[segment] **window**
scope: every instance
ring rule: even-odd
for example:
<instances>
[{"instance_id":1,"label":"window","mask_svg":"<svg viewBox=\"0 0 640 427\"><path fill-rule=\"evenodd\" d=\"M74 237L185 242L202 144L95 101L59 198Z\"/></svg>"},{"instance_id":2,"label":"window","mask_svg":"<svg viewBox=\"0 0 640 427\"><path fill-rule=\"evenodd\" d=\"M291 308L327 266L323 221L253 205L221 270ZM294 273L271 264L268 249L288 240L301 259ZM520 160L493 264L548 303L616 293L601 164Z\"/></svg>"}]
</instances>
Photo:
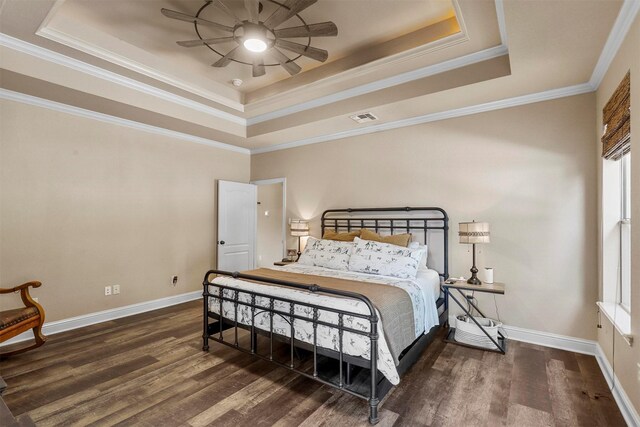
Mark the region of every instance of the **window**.
<instances>
[{"instance_id":1,"label":"window","mask_svg":"<svg viewBox=\"0 0 640 427\"><path fill-rule=\"evenodd\" d=\"M628 312L630 312L631 302L631 218L631 156L628 152L620 160L620 186L621 212L619 224L620 234L620 286L618 294L618 303Z\"/></svg>"}]
</instances>

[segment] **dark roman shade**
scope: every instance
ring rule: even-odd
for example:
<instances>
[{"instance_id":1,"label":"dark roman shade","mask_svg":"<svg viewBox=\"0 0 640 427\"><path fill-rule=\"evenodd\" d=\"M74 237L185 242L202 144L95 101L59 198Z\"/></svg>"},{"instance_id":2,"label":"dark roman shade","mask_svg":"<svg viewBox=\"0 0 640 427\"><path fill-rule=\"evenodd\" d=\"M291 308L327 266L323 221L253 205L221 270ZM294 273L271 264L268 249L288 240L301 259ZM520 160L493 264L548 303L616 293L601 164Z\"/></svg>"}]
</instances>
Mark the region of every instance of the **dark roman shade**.
<instances>
[{"instance_id":1,"label":"dark roman shade","mask_svg":"<svg viewBox=\"0 0 640 427\"><path fill-rule=\"evenodd\" d=\"M603 109L603 121L604 131L601 139L603 144L603 152L602 156L606 159L617 160L630 151L630 132L631 128L630 111L630 72L627 73Z\"/></svg>"}]
</instances>

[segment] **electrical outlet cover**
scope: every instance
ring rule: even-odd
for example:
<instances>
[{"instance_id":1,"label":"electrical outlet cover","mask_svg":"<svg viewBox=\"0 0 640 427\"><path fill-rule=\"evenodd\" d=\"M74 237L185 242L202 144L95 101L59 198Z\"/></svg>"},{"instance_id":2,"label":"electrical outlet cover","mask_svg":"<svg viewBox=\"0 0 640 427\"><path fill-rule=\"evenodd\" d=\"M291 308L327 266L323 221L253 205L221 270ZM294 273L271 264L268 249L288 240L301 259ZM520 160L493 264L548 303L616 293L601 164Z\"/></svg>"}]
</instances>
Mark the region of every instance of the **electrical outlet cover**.
<instances>
[{"instance_id":1,"label":"electrical outlet cover","mask_svg":"<svg viewBox=\"0 0 640 427\"><path fill-rule=\"evenodd\" d=\"M114 296L115 294L119 294L120 292L120 285L113 285L113 292Z\"/></svg>"},{"instance_id":2,"label":"electrical outlet cover","mask_svg":"<svg viewBox=\"0 0 640 427\"><path fill-rule=\"evenodd\" d=\"M106 286L104 290L105 297L106 296L108 296L112 294L112 287L110 286Z\"/></svg>"}]
</instances>

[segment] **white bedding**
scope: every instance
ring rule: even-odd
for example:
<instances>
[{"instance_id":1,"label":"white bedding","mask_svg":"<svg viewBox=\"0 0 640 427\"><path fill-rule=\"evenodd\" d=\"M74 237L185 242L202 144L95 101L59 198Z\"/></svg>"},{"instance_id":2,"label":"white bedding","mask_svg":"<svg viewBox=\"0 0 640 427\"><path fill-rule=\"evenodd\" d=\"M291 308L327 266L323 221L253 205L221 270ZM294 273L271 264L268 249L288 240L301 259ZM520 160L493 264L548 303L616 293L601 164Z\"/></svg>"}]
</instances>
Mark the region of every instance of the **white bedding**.
<instances>
[{"instance_id":1,"label":"white bedding","mask_svg":"<svg viewBox=\"0 0 640 427\"><path fill-rule=\"evenodd\" d=\"M416 279L403 279L346 271L340 271L319 267L296 264L272 268L296 273L316 275L384 284L399 287L406 291L411 299L414 311L415 337L417 338L432 327L438 324L438 315L435 303L439 295L439 277L436 271L421 271ZM252 291L344 310L356 313L368 314L368 307L358 300L311 293L298 290L259 284L221 276L214 279L215 283L242 290ZM399 375L386 341L382 323L378 322L379 343L378 350L378 369L394 385L399 384ZM370 345L368 337L346 331L343 336L343 353L370 359ZM339 351L339 335L336 329L321 325L317 329L317 346ZM313 323L295 318L294 325L296 339L313 344ZM369 321L356 317L344 316L344 326L367 332L370 327ZM277 315L273 317L274 333L290 337L290 325L287 319ZM251 326L251 312L249 307L238 304L238 322ZM255 315L255 327L265 330L270 330L270 320L268 314L263 312ZM219 313L218 288L210 286L211 297L209 306L211 311ZM319 310L319 320L337 325L338 317L335 313ZM235 308L233 303L225 301L223 305L223 316L231 320L235 319ZM295 314L312 319L313 313L311 308L295 305ZM274 307L278 310L288 313L290 308L288 303L276 301ZM269 300L265 298L256 298L256 305L269 307ZM239 292L239 301L250 302L249 294ZM233 291L225 291L225 297L233 298Z\"/></svg>"}]
</instances>

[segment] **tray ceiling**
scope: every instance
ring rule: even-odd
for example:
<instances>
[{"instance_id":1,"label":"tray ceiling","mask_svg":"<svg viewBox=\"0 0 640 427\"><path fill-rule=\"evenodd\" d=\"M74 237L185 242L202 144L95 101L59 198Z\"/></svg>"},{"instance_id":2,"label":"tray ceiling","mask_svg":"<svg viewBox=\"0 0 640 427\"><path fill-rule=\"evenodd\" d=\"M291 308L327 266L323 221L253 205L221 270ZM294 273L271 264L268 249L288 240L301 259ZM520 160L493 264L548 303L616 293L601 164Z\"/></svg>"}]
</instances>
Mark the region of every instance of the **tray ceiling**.
<instances>
[{"instance_id":1,"label":"tray ceiling","mask_svg":"<svg viewBox=\"0 0 640 427\"><path fill-rule=\"evenodd\" d=\"M179 47L175 41L198 39L192 24L167 18L159 12L162 7L194 15L205 2L190 0L151 0L141 1L119 0L102 1L66 0L53 11L41 31L44 35L61 35L94 52L100 51L125 58L131 62L182 78L192 79L206 88L215 89L214 82L245 94L291 77L280 66L268 67L266 75L259 77L251 77L251 67L233 62L222 69L210 66L221 57L204 46L189 48ZM304 72L327 65L337 60L361 55L381 44L399 38L456 16L451 0L373 0L363 1L321 0L299 13L307 23L335 21L339 32L337 37L313 37L311 46L328 50L329 58L324 64L305 57L296 60ZM232 26L234 21L212 5L203 10L202 18ZM224 0L226 4L242 19L247 17L243 2L238 0ZM270 0L263 0L264 9L259 18L266 19L277 6ZM221 37L226 34L210 28L200 27L203 37ZM278 28L302 25L298 18L291 18ZM386 51L386 57L398 53L408 46L399 45ZM237 44L233 41L219 45L220 52L227 52ZM244 83L238 88L231 85L231 79L241 79ZM362 65L357 61L352 61L353 66ZM285 51L290 58L296 56ZM248 54L244 60L250 61Z\"/></svg>"},{"instance_id":2,"label":"tray ceiling","mask_svg":"<svg viewBox=\"0 0 640 427\"><path fill-rule=\"evenodd\" d=\"M629 15L637 13L633 0L587 1L457 0L321 0L301 13L307 22L335 21L340 32L337 38L315 38L312 45L329 50L328 62L321 64L304 58L299 62L304 71L292 77L278 67L268 70L265 77L252 78L250 66L233 65L222 69L210 67L219 57L205 47L188 49L177 46L175 41L194 39L193 25L163 17L161 7L193 14L204 2L189 0L0 0L0 87L18 93L214 141L257 150L319 142L374 131L493 108L497 105L518 105L521 99L538 100L592 91L598 75L612 50ZM370 124L357 124L347 117L362 112L372 112L380 119ZM242 14L241 0L223 0L227 4ZM231 78L241 78L246 82L239 89L230 84ZM291 19L280 27L296 25Z\"/></svg>"}]
</instances>

